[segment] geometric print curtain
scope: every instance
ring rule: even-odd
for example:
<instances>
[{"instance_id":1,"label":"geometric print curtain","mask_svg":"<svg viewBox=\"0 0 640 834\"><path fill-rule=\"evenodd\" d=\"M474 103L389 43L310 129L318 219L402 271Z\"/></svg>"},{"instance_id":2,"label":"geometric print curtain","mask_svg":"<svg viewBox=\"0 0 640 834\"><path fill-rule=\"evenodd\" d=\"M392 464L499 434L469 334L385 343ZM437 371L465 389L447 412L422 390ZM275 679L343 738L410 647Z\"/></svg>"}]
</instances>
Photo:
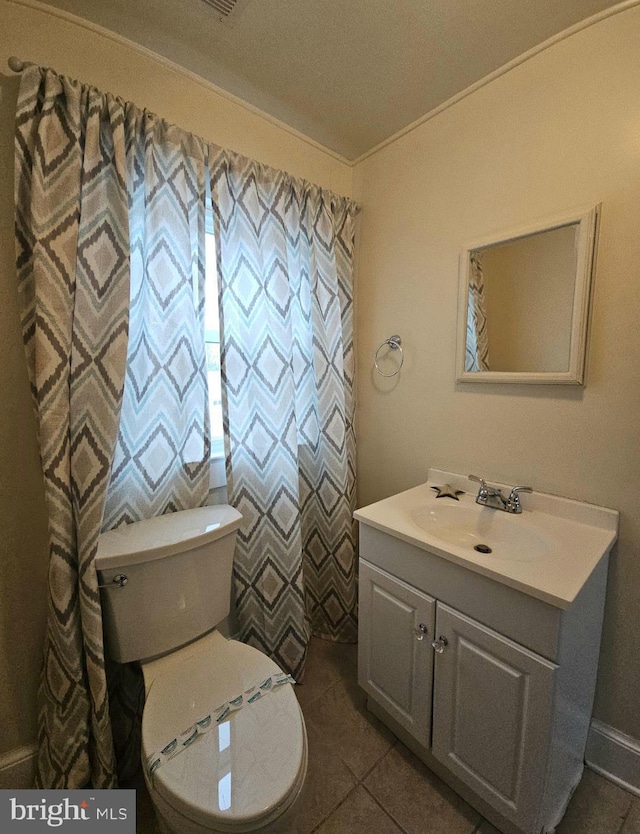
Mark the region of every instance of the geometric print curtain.
<instances>
[{"instance_id":1,"label":"geometric print curtain","mask_svg":"<svg viewBox=\"0 0 640 834\"><path fill-rule=\"evenodd\" d=\"M201 141L117 99L38 67L28 66L22 73L16 121L15 164L16 255L24 343L37 421L50 533L48 622L40 690L37 786L50 788L113 787L117 782L105 668L101 608L94 561L101 528L205 502L207 496L209 436L203 333L205 172L207 150Z\"/></svg>"},{"instance_id":2,"label":"geometric print curtain","mask_svg":"<svg viewBox=\"0 0 640 834\"><path fill-rule=\"evenodd\" d=\"M128 359L120 424L102 530L204 504L208 498L210 445L205 346L204 339L206 146L203 141L131 105L127 105L127 134L131 291Z\"/></svg>"},{"instance_id":3,"label":"geometric print curtain","mask_svg":"<svg viewBox=\"0 0 640 834\"><path fill-rule=\"evenodd\" d=\"M23 71L18 102L15 145L16 256L24 342L38 428L50 533L48 623L40 689L39 742L36 783L41 788L80 788L90 781L96 788L114 787L114 763L104 662L101 609L94 562L117 430L126 363L129 298L128 236L124 118L122 102L32 65Z\"/></svg>"},{"instance_id":4,"label":"geometric print curtain","mask_svg":"<svg viewBox=\"0 0 640 834\"><path fill-rule=\"evenodd\" d=\"M204 336L206 143L199 139L128 103L126 107L126 143L130 248L130 312L127 366L118 436L107 495L102 530L207 503L209 485L210 433ZM140 762L140 737L144 684L139 666L107 663L112 728L119 780L132 777Z\"/></svg>"},{"instance_id":5,"label":"geometric print curtain","mask_svg":"<svg viewBox=\"0 0 640 834\"><path fill-rule=\"evenodd\" d=\"M470 264L467 313L466 342L465 368L466 372L489 371L489 357L488 326L486 314L485 285L479 251L472 251L470 255Z\"/></svg>"},{"instance_id":6,"label":"geometric print curtain","mask_svg":"<svg viewBox=\"0 0 640 834\"><path fill-rule=\"evenodd\" d=\"M48 621L39 698L37 786L46 788L114 787L116 770L95 559L100 531L126 522L200 504L206 500L210 443L203 334L205 178L209 169L217 234L225 437L230 501L243 512L234 570L238 615L244 639L270 654L301 680L309 633L347 642L356 640L355 482L353 292L354 203L214 147L116 98L42 68L27 66L21 77L15 136L15 234L18 283L26 357L37 422L50 534ZM126 705L131 714L113 717L130 734L140 692L133 690Z\"/></svg>"},{"instance_id":7,"label":"geometric print curtain","mask_svg":"<svg viewBox=\"0 0 640 834\"><path fill-rule=\"evenodd\" d=\"M220 282L221 354L228 499L244 516L237 538L234 568L236 609L241 639L272 655L282 667L301 680L310 632L344 642L356 641L356 559L352 514L355 507L355 467L353 345L353 257L355 204L234 153L210 150L210 174Z\"/></svg>"}]
</instances>

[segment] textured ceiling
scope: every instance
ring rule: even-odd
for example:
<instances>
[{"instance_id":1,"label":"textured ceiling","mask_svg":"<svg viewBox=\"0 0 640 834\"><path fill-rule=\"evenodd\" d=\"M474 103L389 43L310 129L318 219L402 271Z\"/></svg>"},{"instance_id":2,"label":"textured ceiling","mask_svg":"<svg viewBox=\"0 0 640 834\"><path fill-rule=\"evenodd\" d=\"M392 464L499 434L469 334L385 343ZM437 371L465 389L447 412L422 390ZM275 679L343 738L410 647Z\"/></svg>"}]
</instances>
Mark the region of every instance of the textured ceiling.
<instances>
[{"instance_id":1,"label":"textured ceiling","mask_svg":"<svg viewBox=\"0 0 640 834\"><path fill-rule=\"evenodd\" d=\"M241 0L231 19L221 23L216 12L202 0L47 0L49 5L67 10L127 37L193 71L351 160L356 158L477 81L552 36L602 10L616 5L618 0Z\"/></svg>"}]
</instances>

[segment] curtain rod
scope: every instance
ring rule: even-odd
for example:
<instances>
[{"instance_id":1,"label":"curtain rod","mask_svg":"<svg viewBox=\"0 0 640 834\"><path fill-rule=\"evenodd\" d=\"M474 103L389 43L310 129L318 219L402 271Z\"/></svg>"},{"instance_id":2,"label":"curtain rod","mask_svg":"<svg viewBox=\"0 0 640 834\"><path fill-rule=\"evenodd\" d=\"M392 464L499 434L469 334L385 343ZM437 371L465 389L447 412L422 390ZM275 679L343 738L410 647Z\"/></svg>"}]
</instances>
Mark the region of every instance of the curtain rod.
<instances>
[{"instance_id":1,"label":"curtain rod","mask_svg":"<svg viewBox=\"0 0 640 834\"><path fill-rule=\"evenodd\" d=\"M21 73L27 67L33 65L30 63L22 60L15 56L10 56L7 62L10 69L16 73ZM359 214L361 210L361 205L357 203L351 198L346 198L356 206L356 214ZM329 193L334 193L330 190L329 188ZM343 195L335 195L340 197Z\"/></svg>"}]
</instances>

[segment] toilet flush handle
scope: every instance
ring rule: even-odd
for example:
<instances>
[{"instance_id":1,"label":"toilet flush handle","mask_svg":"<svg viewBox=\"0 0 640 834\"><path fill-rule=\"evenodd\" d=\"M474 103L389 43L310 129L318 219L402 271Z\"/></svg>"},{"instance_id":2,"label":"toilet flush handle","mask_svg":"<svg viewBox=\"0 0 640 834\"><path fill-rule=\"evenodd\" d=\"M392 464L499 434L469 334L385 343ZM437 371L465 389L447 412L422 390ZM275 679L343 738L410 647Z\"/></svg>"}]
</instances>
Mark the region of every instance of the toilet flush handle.
<instances>
[{"instance_id":1,"label":"toilet flush handle","mask_svg":"<svg viewBox=\"0 0 640 834\"><path fill-rule=\"evenodd\" d=\"M97 588L106 589L119 588L123 588L127 584L128 580L127 576L123 574L116 574L112 579L110 583L103 584L99 584Z\"/></svg>"}]
</instances>

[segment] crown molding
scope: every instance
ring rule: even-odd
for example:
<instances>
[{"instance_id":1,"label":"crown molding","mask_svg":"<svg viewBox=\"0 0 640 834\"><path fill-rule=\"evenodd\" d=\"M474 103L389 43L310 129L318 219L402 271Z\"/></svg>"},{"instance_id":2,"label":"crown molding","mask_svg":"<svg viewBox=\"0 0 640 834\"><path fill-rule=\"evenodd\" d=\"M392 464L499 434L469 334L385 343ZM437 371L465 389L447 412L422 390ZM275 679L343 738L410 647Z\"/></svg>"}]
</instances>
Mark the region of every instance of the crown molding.
<instances>
[{"instance_id":1,"label":"crown molding","mask_svg":"<svg viewBox=\"0 0 640 834\"><path fill-rule=\"evenodd\" d=\"M97 34L122 46L126 47L197 84L205 89L250 112L348 167L353 168L480 89L563 40L608 18L640 5L640 0L626 0L575 24L534 47L480 79L354 159L350 160L266 112L211 82L194 72L119 34L67 11L48 5L37 0L0 0L8 4L33 9L63 20Z\"/></svg>"}]
</instances>

